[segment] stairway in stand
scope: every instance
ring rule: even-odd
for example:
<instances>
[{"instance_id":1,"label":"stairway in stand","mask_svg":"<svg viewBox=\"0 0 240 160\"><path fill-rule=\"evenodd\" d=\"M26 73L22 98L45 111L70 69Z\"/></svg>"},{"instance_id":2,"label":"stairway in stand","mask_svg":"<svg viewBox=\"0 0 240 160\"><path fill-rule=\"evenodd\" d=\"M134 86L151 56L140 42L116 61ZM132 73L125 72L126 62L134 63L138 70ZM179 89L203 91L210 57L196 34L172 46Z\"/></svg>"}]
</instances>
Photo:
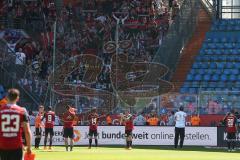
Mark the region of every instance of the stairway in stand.
<instances>
[{"instance_id":1,"label":"stairway in stand","mask_svg":"<svg viewBox=\"0 0 240 160\"><path fill-rule=\"evenodd\" d=\"M174 91L178 92L180 88L183 84L190 69L194 61L195 57L196 56L197 56L200 49L205 38L206 33L210 30L211 25L212 21L210 15L209 16L207 12L202 6L199 11L198 18L198 24L196 27L196 29L192 37L189 41L187 45L185 47L179 60L176 71L175 72L172 77L171 81L174 85L175 87Z\"/></svg>"}]
</instances>

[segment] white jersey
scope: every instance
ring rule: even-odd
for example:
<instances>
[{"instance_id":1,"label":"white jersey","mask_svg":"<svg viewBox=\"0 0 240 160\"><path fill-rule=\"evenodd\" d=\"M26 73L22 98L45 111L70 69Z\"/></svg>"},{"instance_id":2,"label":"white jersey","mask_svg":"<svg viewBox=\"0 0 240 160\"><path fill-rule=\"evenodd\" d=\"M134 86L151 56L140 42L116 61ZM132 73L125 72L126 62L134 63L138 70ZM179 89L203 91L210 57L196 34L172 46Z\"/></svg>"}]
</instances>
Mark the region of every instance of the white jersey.
<instances>
[{"instance_id":1,"label":"white jersey","mask_svg":"<svg viewBox=\"0 0 240 160\"><path fill-rule=\"evenodd\" d=\"M26 56L23 52L17 52L15 53L16 57L15 64L24 65Z\"/></svg>"},{"instance_id":2,"label":"white jersey","mask_svg":"<svg viewBox=\"0 0 240 160\"><path fill-rule=\"evenodd\" d=\"M177 111L179 112L176 112L174 116L176 123L175 122L175 127L180 128L184 128L185 126L186 118L187 114L186 113L182 111Z\"/></svg>"}]
</instances>

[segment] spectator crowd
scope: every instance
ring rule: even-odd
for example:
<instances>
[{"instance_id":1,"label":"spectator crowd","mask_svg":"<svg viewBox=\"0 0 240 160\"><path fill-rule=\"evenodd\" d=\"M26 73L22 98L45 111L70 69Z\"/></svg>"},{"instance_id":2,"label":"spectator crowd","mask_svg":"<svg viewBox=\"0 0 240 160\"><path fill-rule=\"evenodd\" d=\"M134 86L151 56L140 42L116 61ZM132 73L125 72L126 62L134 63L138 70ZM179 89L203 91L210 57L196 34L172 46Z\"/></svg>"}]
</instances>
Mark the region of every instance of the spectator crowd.
<instances>
[{"instance_id":1,"label":"spectator crowd","mask_svg":"<svg viewBox=\"0 0 240 160\"><path fill-rule=\"evenodd\" d=\"M166 114L158 115L154 112L147 114L142 112L138 114L133 114L134 119L133 122L135 126L173 126L175 125L175 121L174 112L172 111ZM122 119L122 114L103 114L99 120L99 125L123 125ZM200 119L199 115L194 115L188 118L188 120L187 125L192 126L200 126ZM74 124L81 125L88 125L88 123L89 121L85 119L83 115L78 115L78 119L76 119L77 123ZM34 112L30 111L29 112L30 125L34 125L37 113L38 112ZM55 125L63 125L63 123L61 120L61 115L55 117Z\"/></svg>"},{"instance_id":2,"label":"spectator crowd","mask_svg":"<svg viewBox=\"0 0 240 160\"><path fill-rule=\"evenodd\" d=\"M4 34L2 38L8 43L8 52L14 52L16 58L15 65L17 66L15 71L20 72L17 76L19 84L32 93L43 98L49 85L48 79L53 67L52 63L53 59L52 54L54 46L54 24L56 21L56 62L57 66L62 64L74 56L86 54L91 54L101 58L104 62L103 69L98 77L94 88L101 89L112 91L110 79L111 63L111 55L103 46L109 42L115 42L117 31L119 41L129 40L132 45L129 48L119 49L119 54L126 54L129 61L136 62L147 62L152 60L159 46L161 45L163 38L166 34L170 25L176 16L180 8L181 0L123 0L119 1L107 0L76 0L78 1L65 0L62 8L57 10L56 5L54 0L40 0L34 1L10 0L4 0L0 2L0 13L7 21L7 25L2 24L1 29L5 29ZM67 81L71 83L81 83L84 76L84 63L79 69L73 72L67 77ZM9 25L16 28L24 28L26 31L12 30L6 30ZM116 26L118 22L119 27Z\"/></svg>"}]
</instances>

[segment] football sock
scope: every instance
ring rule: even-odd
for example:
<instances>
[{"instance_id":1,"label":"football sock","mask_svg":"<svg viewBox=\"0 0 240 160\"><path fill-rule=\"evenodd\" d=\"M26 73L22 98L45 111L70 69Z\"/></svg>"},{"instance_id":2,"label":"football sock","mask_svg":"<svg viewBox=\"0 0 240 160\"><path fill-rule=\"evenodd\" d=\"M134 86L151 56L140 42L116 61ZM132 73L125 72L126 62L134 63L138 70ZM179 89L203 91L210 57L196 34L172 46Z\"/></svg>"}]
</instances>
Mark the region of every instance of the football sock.
<instances>
[{"instance_id":1,"label":"football sock","mask_svg":"<svg viewBox=\"0 0 240 160\"><path fill-rule=\"evenodd\" d=\"M38 140L37 139L39 138L35 138L35 148L37 148L37 142Z\"/></svg>"},{"instance_id":2,"label":"football sock","mask_svg":"<svg viewBox=\"0 0 240 160\"><path fill-rule=\"evenodd\" d=\"M69 139L65 138L65 143L66 151L68 151L68 140Z\"/></svg>"},{"instance_id":3,"label":"football sock","mask_svg":"<svg viewBox=\"0 0 240 160\"><path fill-rule=\"evenodd\" d=\"M73 139L70 139L70 151L72 151L73 147Z\"/></svg>"},{"instance_id":4,"label":"football sock","mask_svg":"<svg viewBox=\"0 0 240 160\"><path fill-rule=\"evenodd\" d=\"M132 141L129 141L129 146L132 147Z\"/></svg>"},{"instance_id":5,"label":"football sock","mask_svg":"<svg viewBox=\"0 0 240 160\"><path fill-rule=\"evenodd\" d=\"M92 139L89 139L89 147L93 146L92 145Z\"/></svg>"},{"instance_id":6,"label":"football sock","mask_svg":"<svg viewBox=\"0 0 240 160\"><path fill-rule=\"evenodd\" d=\"M98 141L99 140L95 139L95 144L97 148L98 145Z\"/></svg>"},{"instance_id":7,"label":"football sock","mask_svg":"<svg viewBox=\"0 0 240 160\"><path fill-rule=\"evenodd\" d=\"M232 141L232 149L235 149L235 141Z\"/></svg>"},{"instance_id":8,"label":"football sock","mask_svg":"<svg viewBox=\"0 0 240 160\"><path fill-rule=\"evenodd\" d=\"M52 145L52 139L53 137L51 135L50 140L50 148Z\"/></svg>"},{"instance_id":9,"label":"football sock","mask_svg":"<svg viewBox=\"0 0 240 160\"><path fill-rule=\"evenodd\" d=\"M39 139L38 137L37 146L38 147L39 147L41 140L41 136Z\"/></svg>"},{"instance_id":10,"label":"football sock","mask_svg":"<svg viewBox=\"0 0 240 160\"><path fill-rule=\"evenodd\" d=\"M228 141L227 144L228 145L228 149L231 149L231 142Z\"/></svg>"},{"instance_id":11,"label":"football sock","mask_svg":"<svg viewBox=\"0 0 240 160\"><path fill-rule=\"evenodd\" d=\"M130 144L128 140L127 142L127 147L128 149Z\"/></svg>"},{"instance_id":12,"label":"football sock","mask_svg":"<svg viewBox=\"0 0 240 160\"><path fill-rule=\"evenodd\" d=\"M44 147L46 147L47 141L47 137L45 137L44 142Z\"/></svg>"},{"instance_id":13,"label":"football sock","mask_svg":"<svg viewBox=\"0 0 240 160\"><path fill-rule=\"evenodd\" d=\"M38 148L40 143L41 138L35 138L35 148Z\"/></svg>"}]
</instances>

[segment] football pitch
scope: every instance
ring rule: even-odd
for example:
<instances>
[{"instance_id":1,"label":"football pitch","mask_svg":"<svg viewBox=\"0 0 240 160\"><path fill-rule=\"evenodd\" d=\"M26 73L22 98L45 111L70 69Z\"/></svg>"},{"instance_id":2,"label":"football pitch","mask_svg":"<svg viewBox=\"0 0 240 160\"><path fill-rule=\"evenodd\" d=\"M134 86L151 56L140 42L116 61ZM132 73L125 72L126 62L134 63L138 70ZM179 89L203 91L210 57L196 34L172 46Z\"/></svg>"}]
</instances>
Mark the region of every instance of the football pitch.
<instances>
[{"instance_id":1,"label":"football pitch","mask_svg":"<svg viewBox=\"0 0 240 160\"><path fill-rule=\"evenodd\" d=\"M183 149L174 150L172 147L143 146L140 147L136 147L131 150L127 150L123 148L117 147L101 147L89 149L86 147L75 147L72 152L66 152L64 147L54 147L51 151L47 150L32 150L36 155L36 160L240 160L240 149L235 152L227 152L226 149L208 149L201 147L187 147Z\"/></svg>"}]
</instances>

